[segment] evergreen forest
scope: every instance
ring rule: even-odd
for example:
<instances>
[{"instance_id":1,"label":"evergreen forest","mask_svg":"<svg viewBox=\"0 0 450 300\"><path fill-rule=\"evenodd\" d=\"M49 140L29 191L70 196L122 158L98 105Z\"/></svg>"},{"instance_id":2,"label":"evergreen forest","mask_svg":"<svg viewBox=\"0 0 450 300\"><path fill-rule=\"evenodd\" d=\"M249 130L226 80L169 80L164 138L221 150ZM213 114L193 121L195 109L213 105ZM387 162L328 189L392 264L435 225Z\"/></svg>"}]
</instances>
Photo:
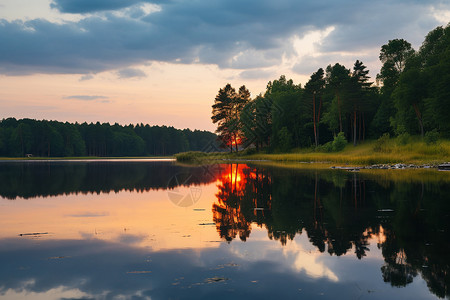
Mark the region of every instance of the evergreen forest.
<instances>
[{"instance_id":1,"label":"evergreen forest","mask_svg":"<svg viewBox=\"0 0 450 300\"><path fill-rule=\"evenodd\" d=\"M27 156L50 157L77 157L86 156L109 157L138 156L166 156L185 151L201 151L208 145L212 145L216 139L216 135L207 131L194 130L186 129L182 130L164 126L153 126L140 124L123 126L118 124L100 123L75 123L41 120L8 118L0 121L0 157L22 157Z\"/></svg>"}]
</instances>

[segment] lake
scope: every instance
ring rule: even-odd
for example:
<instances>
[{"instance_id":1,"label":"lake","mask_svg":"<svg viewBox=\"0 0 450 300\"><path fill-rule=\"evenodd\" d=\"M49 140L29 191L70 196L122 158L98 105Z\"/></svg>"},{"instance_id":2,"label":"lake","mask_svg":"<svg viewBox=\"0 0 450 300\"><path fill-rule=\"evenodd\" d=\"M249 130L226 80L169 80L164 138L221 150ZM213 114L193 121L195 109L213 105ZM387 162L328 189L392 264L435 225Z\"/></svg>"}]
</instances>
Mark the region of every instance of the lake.
<instances>
[{"instance_id":1,"label":"lake","mask_svg":"<svg viewBox=\"0 0 450 300\"><path fill-rule=\"evenodd\" d=\"M239 163L196 166L182 166L170 160L150 160L0 161L0 299L304 299L426 299L449 298L450 291L450 173L432 169L410 170L363 170L359 172L313 168L307 164L285 165Z\"/></svg>"}]
</instances>

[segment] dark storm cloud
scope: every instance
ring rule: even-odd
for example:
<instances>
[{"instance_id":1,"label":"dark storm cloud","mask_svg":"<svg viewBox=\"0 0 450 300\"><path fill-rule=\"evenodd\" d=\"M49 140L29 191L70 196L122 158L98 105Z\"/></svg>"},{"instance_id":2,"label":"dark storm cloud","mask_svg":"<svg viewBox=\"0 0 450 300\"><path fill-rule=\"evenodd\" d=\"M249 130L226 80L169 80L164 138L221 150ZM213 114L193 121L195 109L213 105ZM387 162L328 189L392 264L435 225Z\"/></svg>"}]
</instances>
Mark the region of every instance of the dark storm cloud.
<instances>
[{"instance_id":1,"label":"dark storm cloud","mask_svg":"<svg viewBox=\"0 0 450 300\"><path fill-rule=\"evenodd\" d=\"M138 0L83 0L54 0L50 5L50 7L58 10L65 13L90 13L100 11L110 10L114 10L128 7L142 1Z\"/></svg>"},{"instance_id":2,"label":"dark storm cloud","mask_svg":"<svg viewBox=\"0 0 450 300\"><path fill-rule=\"evenodd\" d=\"M87 74L110 70L124 69L153 60L177 63L196 63L215 64L222 68L248 69L275 66L281 62L283 56L289 57L296 53L288 41L295 35L300 37L312 30L323 30L333 25L335 29L323 42L318 50L322 52L351 52L377 48L390 39L399 37L422 40L425 34L439 24L432 16L426 13L432 5L439 5L440 9L450 9L450 5L438 0L425 2L413 1L358 1L354 0L340 1L304 1L282 0L278 1L260 0L171 1L79 0L54 0L51 5L62 12L87 14L84 18L76 22L54 23L41 19L26 21L12 21L0 20L0 73L15 75L31 73L64 73ZM160 9L149 14L145 10L144 3L158 4ZM120 14L113 12L120 9Z\"/></svg>"}]
</instances>

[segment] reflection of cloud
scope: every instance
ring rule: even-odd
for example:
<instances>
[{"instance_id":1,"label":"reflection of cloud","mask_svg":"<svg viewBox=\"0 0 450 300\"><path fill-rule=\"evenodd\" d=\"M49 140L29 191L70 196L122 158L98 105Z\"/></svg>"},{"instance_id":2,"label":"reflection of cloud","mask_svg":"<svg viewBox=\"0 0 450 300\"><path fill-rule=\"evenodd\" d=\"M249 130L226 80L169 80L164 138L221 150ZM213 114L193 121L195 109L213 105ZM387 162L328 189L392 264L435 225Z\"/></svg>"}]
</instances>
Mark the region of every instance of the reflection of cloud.
<instances>
[{"instance_id":1,"label":"reflection of cloud","mask_svg":"<svg viewBox=\"0 0 450 300\"><path fill-rule=\"evenodd\" d=\"M325 277L332 281L336 282L340 280L339 279L334 272L327 267L324 262L320 262L319 259L322 254L316 250L311 251L305 250L305 246L311 245L307 239L306 235L302 235L290 243L289 242L283 250L285 257L294 257L294 261L292 265L297 272L305 271L308 276L315 278Z\"/></svg>"},{"instance_id":2,"label":"reflection of cloud","mask_svg":"<svg viewBox=\"0 0 450 300\"><path fill-rule=\"evenodd\" d=\"M47 291L39 292L31 292L26 288L19 290L10 289L3 291L0 295L0 299L15 300L31 299L36 300L62 299L93 299L88 294L84 293L78 289L74 288L75 289L68 289L64 287L57 287L51 289Z\"/></svg>"},{"instance_id":3,"label":"reflection of cloud","mask_svg":"<svg viewBox=\"0 0 450 300\"><path fill-rule=\"evenodd\" d=\"M331 281L338 282L339 278L330 268L326 266L324 262L318 261L322 254L313 246L309 242L306 235L301 235L281 248L280 248L278 243L274 243L271 241L264 240L256 241L256 243L254 238L251 246L237 243L232 244L233 247L229 250L236 256L246 260L255 262L259 261L272 260L276 261L286 267L296 272L304 272L310 277L317 279L322 278L326 278ZM267 234L266 231L258 228L253 228L253 234L257 234L258 231Z\"/></svg>"},{"instance_id":4,"label":"reflection of cloud","mask_svg":"<svg viewBox=\"0 0 450 300\"><path fill-rule=\"evenodd\" d=\"M138 235L126 234L122 234L118 236L117 241L120 243L130 245L134 244L138 244L145 240L148 237L145 235Z\"/></svg>"},{"instance_id":5,"label":"reflection of cloud","mask_svg":"<svg viewBox=\"0 0 450 300\"><path fill-rule=\"evenodd\" d=\"M296 255L294 265L297 271L305 271L307 275L308 275L314 278L326 277L332 281L336 282L340 279L327 267L322 263L317 261L318 255L314 254L307 253L302 251Z\"/></svg>"},{"instance_id":6,"label":"reflection of cloud","mask_svg":"<svg viewBox=\"0 0 450 300\"><path fill-rule=\"evenodd\" d=\"M380 278L379 261L364 265L354 260L350 261L335 258L333 265L345 279L341 281L330 280L330 276L312 276L306 272L298 272L293 265L300 249L309 249L306 244L285 254L278 242L269 240L254 242L234 242L230 245L223 243L220 248L208 249L178 249L162 251L153 251L148 248L140 248L123 243L105 241L94 238L83 240L42 240L37 243L32 240L10 238L0 240L0 297L6 292L10 299L24 295L22 291L36 299L82 298L87 299L211 299L223 294L223 298L294 299L300 297L304 299L315 299L320 294L322 299L335 299L337 294L342 299L357 299L365 288L381 291L387 287ZM229 278L226 284L216 283L212 291L204 287L209 278L219 279ZM64 261L43 259L52 256L65 256ZM234 254L232 248L243 254L248 254L241 257ZM360 284L361 289L355 288L355 281ZM262 228L261 235L266 232ZM245 298L241 291L245 291Z\"/></svg>"}]
</instances>

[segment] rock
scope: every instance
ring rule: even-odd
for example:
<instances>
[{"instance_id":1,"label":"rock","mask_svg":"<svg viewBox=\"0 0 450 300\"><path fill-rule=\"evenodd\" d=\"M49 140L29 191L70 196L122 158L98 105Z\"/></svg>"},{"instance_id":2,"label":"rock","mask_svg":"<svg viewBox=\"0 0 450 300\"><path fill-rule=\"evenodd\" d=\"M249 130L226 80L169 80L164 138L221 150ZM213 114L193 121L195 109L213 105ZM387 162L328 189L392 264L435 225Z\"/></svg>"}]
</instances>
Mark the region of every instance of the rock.
<instances>
[{"instance_id":1,"label":"rock","mask_svg":"<svg viewBox=\"0 0 450 300\"><path fill-rule=\"evenodd\" d=\"M450 163L446 163L438 165L438 169L441 170L450 170Z\"/></svg>"}]
</instances>

